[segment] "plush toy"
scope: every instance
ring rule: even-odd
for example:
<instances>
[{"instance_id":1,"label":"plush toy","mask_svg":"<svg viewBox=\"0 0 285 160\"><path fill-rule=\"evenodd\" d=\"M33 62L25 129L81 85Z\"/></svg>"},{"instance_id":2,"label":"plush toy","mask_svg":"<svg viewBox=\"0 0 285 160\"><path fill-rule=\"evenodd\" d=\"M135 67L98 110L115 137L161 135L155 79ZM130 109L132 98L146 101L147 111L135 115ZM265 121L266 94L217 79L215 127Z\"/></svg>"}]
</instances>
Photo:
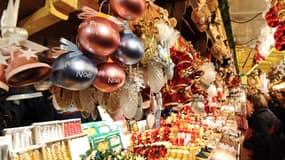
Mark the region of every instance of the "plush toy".
<instances>
[{"instance_id":1,"label":"plush toy","mask_svg":"<svg viewBox=\"0 0 285 160\"><path fill-rule=\"evenodd\" d=\"M228 50L223 41L217 41L215 42L214 43L210 50L211 53L217 60L222 61L224 57L226 57L229 53L229 48Z\"/></svg>"},{"instance_id":2,"label":"plush toy","mask_svg":"<svg viewBox=\"0 0 285 160\"><path fill-rule=\"evenodd\" d=\"M209 28L207 27L206 27L210 21L211 17L211 13L209 9L206 5L204 5L194 8L191 14L191 18L192 20L195 24L197 28L200 32L203 32L207 30Z\"/></svg>"},{"instance_id":3,"label":"plush toy","mask_svg":"<svg viewBox=\"0 0 285 160\"><path fill-rule=\"evenodd\" d=\"M210 12L215 12L219 5L219 4L217 0L207 0L207 2L206 2L208 9L209 7Z\"/></svg>"}]
</instances>

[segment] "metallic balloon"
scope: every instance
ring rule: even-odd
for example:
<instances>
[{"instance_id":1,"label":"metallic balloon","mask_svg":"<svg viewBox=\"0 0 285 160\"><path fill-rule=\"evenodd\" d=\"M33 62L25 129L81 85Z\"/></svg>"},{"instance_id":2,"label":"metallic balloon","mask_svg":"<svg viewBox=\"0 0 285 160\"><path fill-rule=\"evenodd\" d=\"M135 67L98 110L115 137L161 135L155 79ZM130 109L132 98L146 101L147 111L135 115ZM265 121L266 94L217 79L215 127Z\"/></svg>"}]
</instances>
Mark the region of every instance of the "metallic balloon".
<instances>
[{"instance_id":1,"label":"metallic balloon","mask_svg":"<svg viewBox=\"0 0 285 160\"><path fill-rule=\"evenodd\" d=\"M126 76L124 71L122 67L115 63L111 63L107 62L106 63L100 64L98 66L98 72L96 78L93 83L94 87L103 92L112 92L118 89L124 85L125 80Z\"/></svg>"},{"instance_id":2,"label":"metallic balloon","mask_svg":"<svg viewBox=\"0 0 285 160\"><path fill-rule=\"evenodd\" d=\"M144 0L110 0L110 3L111 7L115 12L117 14L122 18L128 20L132 20L142 15L145 9L146 5L146 1Z\"/></svg>"},{"instance_id":3,"label":"metallic balloon","mask_svg":"<svg viewBox=\"0 0 285 160\"><path fill-rule=\"evenodd\" d=\"M86 19L79 26L77 33L77 42L81 51L90 53L100 57L108 56L114 52L118 48L120 39L119 30L118 26L116 24L109 20L101 17L95 17L97 16Z\"/></svg>"},{"instance_id":4,"label":"metallic balloon","mask_svg":"<svg viewBox=\"0 0 285 160\"><path fill-rule=\"evenodd\" d=\"M75 55L74 53L67 53L58 57L54 62L52 66L53 70L52 76L51 77L51 81L56 85L63 88L70 90L80 90L88 88L91 85L95 78L97 71L96 65L89 59L85 56L83 54L79 54Z\"/></svg>"},{"instance_id":5,"label":"metallic balloon","mask_svg":"<svg viewBox=\"0 0 285 160\"><path fill-rule=\"evenodd\" d=\"M144 54L144 47L142 42L138 39L136 35L131 32L128 26L128 24L125 24L125 28L121 34L120 37L120 43L119 48L115 53L116 58L123 63L126 64L130 65L138 63L143 56Z\"/></svg>"}]
</instances>

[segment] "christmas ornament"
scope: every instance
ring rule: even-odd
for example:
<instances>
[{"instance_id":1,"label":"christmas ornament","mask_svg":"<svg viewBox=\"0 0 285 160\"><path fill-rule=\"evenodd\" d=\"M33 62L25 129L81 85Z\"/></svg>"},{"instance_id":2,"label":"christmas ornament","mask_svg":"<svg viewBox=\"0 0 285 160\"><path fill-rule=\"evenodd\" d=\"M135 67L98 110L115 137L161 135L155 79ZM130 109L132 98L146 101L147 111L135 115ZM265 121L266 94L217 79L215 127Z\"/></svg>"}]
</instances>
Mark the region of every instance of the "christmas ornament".
<instances>
[{"instance_id":1,"label":"christmas ornament","mask_svg":"<svg viewBox=\"0 0 285 160\"><path fill-rule=\"evenodd\" d=\"M79 93L79 97L78 97L80 100L81 105L83 110L84 111L88 113L92 113L96 110L96 106L97 100L95 96L95 88L91 87L88 88L83 90L80 90Z\"/></svg>"},{"instance_id":2,"label":"christmas ornament","mask_svg":"<svg viewBox=\"0 0 285 160\"><path fill-rule=\"evenodd\" d=\"M125 21L124 24L124 29L121 34L120 37L120 43L119 48L115 53L116 58L123 63L126 64L130 65L135 64L140 61L144 54L144 47L142 42L137 38L135 34L133 34L129 28L128 22Z\"/></svg>"},{"instance_id":3,"label":"christmas ornament","mask_svg":"<svg viewBox=\"0 0 285 160\"><path fill-rule=\"evenodd\" d=\"M110 0L110 4L113 11L114 10L116 14L117 14L122 18L128 20L133 20L138 17L142 15L145 9L146 5L146 1L144 0Z\"/></svg>"},{"instance_id":4,"label":"christmas ornament","mask_svg":"<svg viewBox=\"0 0 285 160\"><path fill-rule=\"evenodd\" d=\"M97 76L93 83L94 87L103 92L112 92L118 89L123 86L126 78L125 72L122 67L115 63L105 62L105 63L98 65L98 71Z\"/></svg>"},{"instance_id":5,"label":"christmas ornament","mask_svg":"<svg viewBox=\"0 0 285 160\"><path fill-rule=\"evenodd\" d=\"M147 124L150 129L153 128L154 128L155 121L155 117L154 113L150 112L147 116L146 120L147 122Z\"/></svg>"},{"instance_id":6,"label":"christmas ornament","mask_svg":"<svg viewBox=\"0 0 285 160\"><path fill-rule=\"evenodd\" d=\"M54 105L55 109L60 110L64 110L70 107L71 103L72 103L72 99L73 91L67 90L59 87L55 87L55 85L51 90L52 95L52 99L53 107Z\"/></svg>"},{"instance_id":7,"label":"christmas ornament","mask_svg":"<svg viewBox=\"0 0 285 160\"><path fill-rule=\"evenodd\" d=\"M153 61L152 61L148 63L147 68L147 75L148 85L150 86L151 92L152 92L156 93L160 91L163 86L164 86L166 81L163 74L162 65L160 63Z\"/></svg>"},{"instance_id":8,"label":"christmas ornament","mask_svg":"<svg viewBox=\"0 0 285 160\"><path fill-rule=\"evenodd\" d=\"M108 19L97 16L93 17L91 17L84 20L79 26L77 33L77 43L81 51L84 52L96 55L96 56L103 57L111 55L114 51L118 49L120 38L118 26L114 23Z\"/></svg>"},{"instance_id":9,"label":"christmas ornament","mask_svg":"<svg viewBox=\"0 0 285 160\"><path fill-rule=\"evenodd\" d=\"M6 70L5 81L11 86L19 87L20 86L27 86L46 79L50 75L51 71L51 67L47 64L45 63L39 62L37 56L33 55L39 51L31 51L31 49L26 50L20 49L18 49L10 53L10 57L8 60L8 66Z\"/></svg>"},{"instance_id":10,"label":"christmas ornament","mask_svg":"<svg viewBox=\"0 0 285 160\"><path fill-rule=\"evenodd\" d=\"M199 114L205 111L204 98L202 95L195 94L197 95L193 95L193 102L191 104L191 108L194 113Z\"/></svg>"},{"instance_id":11,"label":"christmas ornament","mask_svg":"<svg viewBox=\"0 0 285 160\"><path fill-rule=\"evenodd\" d=\"M135 83L131 82L133 81L128 81L123 88L121 94L120 101L120 105L122 109L123 113L126 118L131 119L135 117L138 108L139 100L139 96Z\"/></svg>"},{"instance_id":12,"label":"christmas ornament","mask_svg":"<svg viewBox=\"0 0 285 160\"><path fill-rule=\"evenodd\" d=\"M208 96L209 97L213 97L217 96L217 89L215 85L213 84L211 84L207 90Z\"/></svg>"},{"instance_id":13,"label":"christmas ornament","mask_svg":"<svg viewBox=\"0 0 285 160\"><path fill-rule=\"evenodd\" d=\"M135 121L136 119L137 121L142 119L144 114L142 113L144 113L143 110L143 105L142 107L143 103L143 98L141 94L139 94L138 99L138 105L136 113L134 117Z\"/></svg>"},{"instance_id":14,"label":"christmas ornament","mask_svg":"<svg viewBox=\"0 0 285 160\"><path fill-rule=\"evenodd\" d=\"M216 75L215 67L214 67L213 63L209 62L208 63L204 63L199 69L205 73L201 76L201 82L205 84L205 85L209 85L211 82L215 81Z\"/></svg>"},{"instance_id":15,"label":"christmas ornament","mask_svg":"<svg viewBox=\"0 0 285 160\"><path fill-rule=\"evenodd\" d=\"M55 60L52 66L53 70L51 77L51 81L56 85L63 88L71 90L80 90L88 88L93 82L95 78L97 71L96 65L88 58L82 54L76 46L76 45L71 42L67 40L62 38L60 41L62 43L61 47L63 50L67 50L71 53L67 53L60 56Z\"/></svg>"}]
</instances>

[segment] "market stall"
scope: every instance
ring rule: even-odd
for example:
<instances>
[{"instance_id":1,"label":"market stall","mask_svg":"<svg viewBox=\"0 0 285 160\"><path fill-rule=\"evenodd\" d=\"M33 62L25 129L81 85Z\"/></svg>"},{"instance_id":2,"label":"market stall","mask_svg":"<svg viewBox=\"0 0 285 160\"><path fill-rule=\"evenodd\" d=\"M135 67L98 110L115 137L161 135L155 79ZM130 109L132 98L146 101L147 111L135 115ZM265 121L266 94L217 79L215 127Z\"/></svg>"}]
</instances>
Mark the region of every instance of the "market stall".
<instances>
[{"instance_id":1,"label":"market stall","mask_svg":"<svg viewBox=\"0 0 285 160\"><path fill-rule=\"evenodd\" d=\"M0 77L1 99L3 103L3 124L4 128L0 144L2 159L51 159L89 160L94 159L145 159L152 160L165 159L216 160L220 159L237 160L241 159L242 133L247 127L246 95L262 91L266 93L272 90L280 90L284 81L284 59L277 63L268 74L263 73L258 66L268 57L263 53L275 47L282 54L283 17L277 17L278 23L273 22L275 14L283 11L280 2L271 5L271 10L267 12L266 19L270 27L278 27L274 34L275 46L267 45L267 36L274 36L269 31L262 35L255 48L254 64L249 70L245 70L246 62L239 72L237 47L235 47L228 22L228 2L223 0L199 1L194 0L172 1L126 0L94 1L56 1L46 0L44 6L25 19L19 18L22 4L19 0L9 0L1 18L0 57ZM22 106L26 108L33 106L29 111L30 115L36 114L35 108L50 108L50 112L65 116L57 117L39 117L35 120L28 119L25 123L20 121L13 126L7 119L16 114L26 118L20 111L7 109L8 104ZM75 114L81 119L62 119L66 116ZM40 97L41 101L28 101ZM49 114L43 110L40 114Z\"/></svg>"}]
</instances>

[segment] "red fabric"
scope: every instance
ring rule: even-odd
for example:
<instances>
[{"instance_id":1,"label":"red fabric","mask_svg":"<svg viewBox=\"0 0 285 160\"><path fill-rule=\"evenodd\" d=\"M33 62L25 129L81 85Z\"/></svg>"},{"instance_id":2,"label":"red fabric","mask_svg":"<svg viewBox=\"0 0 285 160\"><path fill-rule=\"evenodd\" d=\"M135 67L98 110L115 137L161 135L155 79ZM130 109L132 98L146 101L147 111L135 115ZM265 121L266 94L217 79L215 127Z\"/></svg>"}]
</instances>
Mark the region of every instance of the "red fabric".
<instances>
[{"instance_id":1,"label":"red fabric","mask_svg":"<svg viewBox=\"0 0 285 160\"><path fill-rule=\"evenodd\" d=\"M280 8L279 6L275 6L273 7L266 13L265 18L266 20L268 25L273 28L274 27L275 27L281 24L279 21L279 20L277 16L277 14L280 9Z\"/></svg>"}]
</instances>

